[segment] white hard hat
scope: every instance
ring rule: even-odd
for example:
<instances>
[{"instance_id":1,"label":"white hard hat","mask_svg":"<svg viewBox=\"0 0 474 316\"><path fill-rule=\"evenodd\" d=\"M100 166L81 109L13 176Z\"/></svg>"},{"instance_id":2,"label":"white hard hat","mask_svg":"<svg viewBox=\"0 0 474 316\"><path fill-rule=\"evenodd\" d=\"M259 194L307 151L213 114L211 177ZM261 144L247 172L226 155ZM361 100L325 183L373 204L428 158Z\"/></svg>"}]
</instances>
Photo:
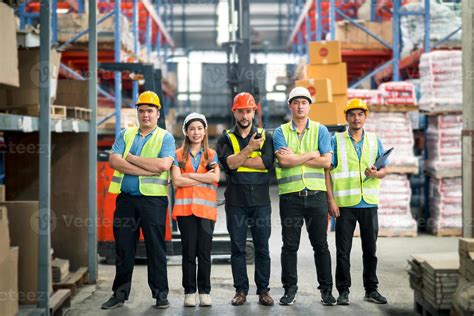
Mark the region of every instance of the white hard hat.
<instances>
[{"instance_id":1,"label":"white hard hat","mask_svg":"<svg viewBox=\"0 0 474 316\"><path fill-rule=\"evenodd\" d=\"M294 87L290 92L288 99L288 104L290 104L293 99L298 98L303 98L307 99L310 104L314 102L313 101L310 92L304 87Z\"/></svg>"},{"instance_id":2,"label":"white hard hat","mask_svg":"<svg viewBox=\"0 0 474 316\"><path fill-rule=\"evenodd\" d=\"M191 121L195 120L199 120L203 123L205 128L207 129L208 126L206 118L203 114L198 114L200 113L192 112L194 113L190 113L184 120L182 127L182 131L185 136L186 132L186 129L188 125Z\"/></svg>"}]
</instances>

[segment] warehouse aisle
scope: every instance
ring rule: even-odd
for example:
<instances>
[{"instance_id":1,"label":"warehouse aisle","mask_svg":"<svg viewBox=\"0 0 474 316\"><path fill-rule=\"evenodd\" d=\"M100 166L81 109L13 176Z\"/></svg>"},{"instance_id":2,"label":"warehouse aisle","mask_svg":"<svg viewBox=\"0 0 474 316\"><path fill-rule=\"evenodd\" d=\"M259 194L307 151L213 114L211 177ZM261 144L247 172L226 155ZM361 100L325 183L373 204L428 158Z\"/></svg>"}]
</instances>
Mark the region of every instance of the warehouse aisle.
<instances>
[{"instance_id":1,"label":"warehouse aisle","mask_svg":"<svg viewBox=\"0 0 474 316\"><path fill-rule=\"evenodd\" d=\"M359 238L354 239L352 258L352 286L350 298L351 306L324 307L320 303L320 296L315 284L316 276L311 248L305 231L303 231L299 255L299 291L295 305L288 307L279 306L267 307L260 306L255 291L255 287L252 283L246 305L238 307L231 306L230 301L234 293L230 264L214 264L212 272L212 289L213 306L209 308L183 308L182 303L181 273L180 258L172 258L168 270L170 292L169 299L172 306L167 310L157 310L152 307L153 303L147 283L146 266L143 262L137 263L134 273L131 297L123 308L110 311L102 311L99 306L109 297L115 270L114 266L99 264L99 281L97 285L83 287L73 300L72 307L67 315L149 315L153 314L180 315L202 314L209 315L241 315L245 314L274 315L307 315L321 313L329 315L413 315L413 291L409 285L407 271L407 260L410 254L432 252L457 251L458 238L436 238L429 234L413 238L380 238L378 242L378 272L381 293L389 300L389 305L377 305L363 301L361 250ZM280 249L281 245L277 188L272 186L273 230L271 240L272 269L271 276L271 293L277 303L283 292L280 281ZM333 261L333 272L335 269L335 252L334 233L329 233L329 244ZM219 215L217 230L225 229L225 215L222 210ZM253 279L253 266L248 266L249 280ZM223 190L219 192L221 199Z\"/></svg>"}]
</instances>

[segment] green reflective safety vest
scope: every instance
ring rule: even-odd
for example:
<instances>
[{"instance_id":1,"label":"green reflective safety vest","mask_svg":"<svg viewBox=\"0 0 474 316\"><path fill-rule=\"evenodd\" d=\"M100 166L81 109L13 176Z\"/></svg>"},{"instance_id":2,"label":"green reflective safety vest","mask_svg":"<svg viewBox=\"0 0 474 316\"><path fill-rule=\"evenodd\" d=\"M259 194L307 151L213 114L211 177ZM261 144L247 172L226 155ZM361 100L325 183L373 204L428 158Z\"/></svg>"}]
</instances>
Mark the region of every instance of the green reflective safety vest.
<instances>
[{"instance_id":1,"label":"green reflective safety vest","mask_svg":"<svg viewBox=\"0 0 474 316\"><path fill-rule=\"evenodd\" d=\"M165 171L159 176L139 176L139 189L140 193L146 196L167 196L167 187L169 175L169 171ZM164 136L166 132L164 129L157 127L157 129L143 147L140 156L147 158L157 158L161 150ZM134 139L138 132L138 127L130 127L132 128L127 128L124 134L125 150L123 154L123 159L127 156L132 146ZM109 187L109 192L117 194L121 192L121 186L124 174L116 170L115 171L112 178L112 181Z\"/></svg>"},{"instance_id":2,"label":"green reflective safety vest","mask_svg":"<svg viewBox=\"0 0 474 316\"><path fill-rule=\"evenodd\" d=\"M306 188L312 190L326 191L325 177L324 168L316 168L303 165L287 168L280 167L278 161L275 168L278 186L280 195L290 193L302 191ZM282 131L288 147L296 154L301 154L313 151L318 151L318 142L319 128L320 124L310 120L309 123L309 129L306 130L301 139L299 139L297 132L292 129L291 121L288 123L281 125Z\"/></svg>"},{"instance_id":3,"label":"green reflective safety vest","mask_svg":"<svg viewBox=\"0 0 474 316\"><path fill-rule=\"evenodd\" d=\"M378 141L375 133L365 132L361 156L360 161L347 131L340 133L336 133L337 153L337 167L331 170L331 175L335 200L339 207L350 207L355 206L361 202L362 198L369 204L379 204L379 199L380 187L381 179L371 178L364 182L366 168L370 168L375 163L378 151Z\"/></svg>"}]
</instances>

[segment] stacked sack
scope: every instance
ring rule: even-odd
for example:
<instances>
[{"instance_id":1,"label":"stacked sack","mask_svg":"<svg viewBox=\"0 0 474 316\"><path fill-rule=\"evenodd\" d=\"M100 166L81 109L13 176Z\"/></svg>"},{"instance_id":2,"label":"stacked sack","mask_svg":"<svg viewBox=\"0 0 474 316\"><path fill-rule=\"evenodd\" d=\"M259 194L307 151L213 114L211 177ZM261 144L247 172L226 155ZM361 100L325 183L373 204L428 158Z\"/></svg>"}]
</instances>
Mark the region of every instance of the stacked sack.
<instances>
[{"instance_id":1,"label":"stacked sack","mask_svg":"<svg viewBox=\"0 0 474 316\"><path fill-rule=\"evenodd\" d=\"M412 218L410 206L411 194L410 182L407 175L399 174L388 174L382 181L381 185L380 200L378 214L378 219L381 237L386 234L389 235L416 236L417 232L417 222Z\"/></svg>"},{"instance_id":2,"label":"stacked sack","mask_svg":"<svg viewBox=\"0 0 474 316\"><path fill-rule=\"evenodd\" d=\"M454 231L458 234L461 234L462 224L462 177L458 177L454 178L444 178L440 179L430 178L430 218L428 225L433 233L442 235L445 230Z\"/></svg>"},{"instance_id":3,"label":"stacked sack","mask_svg":"<svg viewBox=\"0 0 474 316\"><path fill-rule=\"evenodd\" d=\"M458 111L462 111L462 51L453 51L438 51L422 54L419 66L420 76L421 98L419 102L421 110L429 112Z\"/></svg>"},{"instance_id":4,"label":"stacked sack","mask_svg":"<svg viewBox=\"0 0 474 316\"><path fill-rule=\"evenodd\" d=\"M435 174L442 172L453 175L461 175L460 173L462 165L462 140L461 136L463 125L463 119L461 114L455 114L451 115L442 115L430 117L428 123L427 137L428 157L426 165L427 168L430 173Z\"/></svg>"},{"instance_id":5,"label":"stacked sack","mask_svg":"<svg viewBox=\"0 0 474 316\"><path fill-rule=\"evenodd\" d=\"M416 93L414 84L410 82L388 82L386 83L382 83L377 90L367 89L348 89L348 99L357 98L365 100L368 105L379 106L383 105L394 106L404 106L402 105L410 106L417 105Z\"/></svg>"},{"instance_id":6,"label":"stacked sack","mask_svg":"<svg viewBox=\"0 0 474 316\"><path fill-rule=\"evenodd\" d=\"M412 168L418 171L418 159L415 157L413 149L414 145L414 137L410 118L407 113L397 112L371 112L369 115L364 128L366 131L373 132L379 137L385 150L393 147L394 149L392 153L389 157L389 167L391 168L395 167Z\"/></svg>"}]
</instances>

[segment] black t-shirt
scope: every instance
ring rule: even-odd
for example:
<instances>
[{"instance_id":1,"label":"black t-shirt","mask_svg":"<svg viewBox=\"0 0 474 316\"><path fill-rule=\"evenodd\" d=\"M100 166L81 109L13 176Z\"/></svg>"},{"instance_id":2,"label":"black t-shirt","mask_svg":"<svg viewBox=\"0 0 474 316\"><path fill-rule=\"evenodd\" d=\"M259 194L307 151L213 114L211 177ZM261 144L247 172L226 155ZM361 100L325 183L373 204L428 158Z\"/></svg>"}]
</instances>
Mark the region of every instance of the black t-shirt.
<instances>
[{"instance_id":1,"label":"black t-shirt","mask_svg":"<svg viewBox=\"0 0 474 316\"><path fill-rule=\"evenodd\" d=\"M226 174L226 186L225 197L227 205L239 207L263 206L271 204L269 193L268 173L252 173L245 175L247 181L243 184L237 180L237 171L229 168L227 164L227 158L234 153L232 145L225 130L218 140L217 145L217 152L219 160ZM261 158L266 168L270 170L273 166L274 161L273 144L272 134L265 132L265 141L261 151ZM241 150L247 146L252 136L258 129L253 125L251 131L246 138L242 138L238 129L234 126L230 131L236 136ZM267 180L262 182L262 178Z\"/></svg>"}]
</instances>

